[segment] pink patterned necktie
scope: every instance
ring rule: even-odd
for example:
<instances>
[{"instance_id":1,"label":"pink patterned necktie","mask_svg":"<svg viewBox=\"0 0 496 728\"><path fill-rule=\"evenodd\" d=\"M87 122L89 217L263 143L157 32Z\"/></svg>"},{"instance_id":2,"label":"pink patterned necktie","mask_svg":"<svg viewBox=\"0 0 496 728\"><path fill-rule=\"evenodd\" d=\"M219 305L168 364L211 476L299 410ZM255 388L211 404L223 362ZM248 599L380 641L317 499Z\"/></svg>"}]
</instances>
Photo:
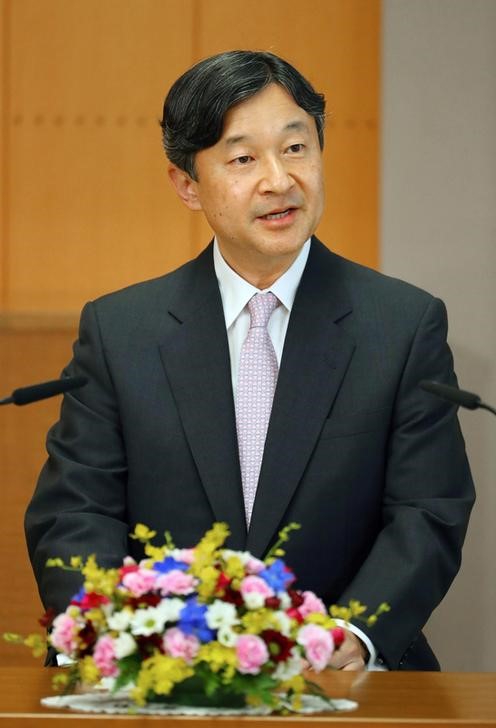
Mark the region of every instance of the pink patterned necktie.
<instances>
[{"instance_id":1,"label":"pink patterned necktie","mask_svg":"<svg viewBox=\"0 0 496 728\"><path fill-rule=\"evenodd\" d=\"M236 418L238 442L246 520L249 525L257 487L272 404L278 373L277 357L267 329L267 325L271 315L280 302L272 292L255 294L247 304L251 318L249 331L241 349L236 397Z\"/></svg>"}]
</instances>

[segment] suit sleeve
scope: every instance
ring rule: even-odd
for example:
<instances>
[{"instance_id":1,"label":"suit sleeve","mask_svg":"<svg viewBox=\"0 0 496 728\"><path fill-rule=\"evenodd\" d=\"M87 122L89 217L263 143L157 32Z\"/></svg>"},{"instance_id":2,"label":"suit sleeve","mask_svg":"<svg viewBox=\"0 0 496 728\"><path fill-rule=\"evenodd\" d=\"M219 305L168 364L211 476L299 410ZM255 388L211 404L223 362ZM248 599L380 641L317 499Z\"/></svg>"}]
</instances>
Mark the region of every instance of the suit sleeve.
<instances>
[{"instance_id":1,"label":"suit sleeve","mask_svg":"<svg viewBox=\"0 0 496 728\"><path fill-rule=\"evenodd\" d=\"M350 598L359 599L373 609L384 600L390 604L391 611L380 618L372 630L358 624L368 635L390 669L408 668L409 652L416 649L416 642L426 642L421 631L431 613L443 598L460 566L462 546L474 497L474 490L458 420L456 407L421 390L417 385L421 379L432 379L456 385L451 352L446 342L447 320L444 304L437 299L430 299L417 327L397 390L388 447L382 514L382 527L366 560L342 596L343 604Z\"/></svg>"},{"instance_id":2,"label":"suit sleeve","mask_svg":"<svg viewBox=\"0 0 496 728\"><path fill-rule=\"evenodd\" d=\"M126 552L128 527L126 523L125 500L127 473L126 457L121 432L118 403L100 337L97 318L92 304L88 304L82 312L79 338L74 347L74 358L64 372L68 375L85 375L89 383L64 397L60 419L49 431L47 439L48 458L25 516L25 529L28 549L42 600L46 608L51 607L58 612L64 610L74 593L78 591L81 581L80 575L44 566L49 557L62 557L67 561L71 556L98 553L99 564L109 566L119 563Z\"/></svg>"}]
</instances>

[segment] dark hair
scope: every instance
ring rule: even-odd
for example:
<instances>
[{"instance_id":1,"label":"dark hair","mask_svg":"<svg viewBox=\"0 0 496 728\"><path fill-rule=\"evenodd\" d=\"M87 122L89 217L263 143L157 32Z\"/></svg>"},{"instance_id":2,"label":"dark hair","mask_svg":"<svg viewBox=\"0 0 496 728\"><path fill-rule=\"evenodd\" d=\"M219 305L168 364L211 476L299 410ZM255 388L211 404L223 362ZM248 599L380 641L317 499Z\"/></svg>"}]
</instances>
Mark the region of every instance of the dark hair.
<instances>
[{"instance_id":1,"label":"dark hair","mask_svg":"<svg viewBox=\"0 0 496 728\"><path fill-rule=\"evenodd\" d=\"M165 151L170 161L195 179L195 152L215 145L221 136L226 112L235 105L251 97L271 83L278 83L290 94L298 105L314 118L321 149L324 141L325 101L323 94L317 93L309 82L290 64L272 53L236 50L212 56L196 64L182 75L172 86L165 100L161 124Z\"/></svg>"}]
</instances>

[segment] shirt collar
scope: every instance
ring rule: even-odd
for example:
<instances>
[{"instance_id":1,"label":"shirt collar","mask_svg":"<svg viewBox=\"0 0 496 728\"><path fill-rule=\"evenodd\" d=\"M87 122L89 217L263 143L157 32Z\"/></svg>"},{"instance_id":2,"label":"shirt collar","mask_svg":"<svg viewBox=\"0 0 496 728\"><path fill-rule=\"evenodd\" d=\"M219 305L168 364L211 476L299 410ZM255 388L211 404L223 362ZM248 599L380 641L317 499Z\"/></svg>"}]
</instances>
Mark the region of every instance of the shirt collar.
<instances>
[{"instance_id":1,"label":"shirt collar","mask_svg":"<svg viewBox=\"0 0 496 728\"><path fill-rule=\"evenodd\" d=\"M232 325L253 295L261 291L249 283L235 272L226 262L222 255L215 237L213 251L214 267L221 295L227 330ZM271 285L266 291L271 291L279 300L284 307L290 312L309 254L311 239L309 238L304 244L300 252L290 268Z\"/></svg>"}]
</instances>

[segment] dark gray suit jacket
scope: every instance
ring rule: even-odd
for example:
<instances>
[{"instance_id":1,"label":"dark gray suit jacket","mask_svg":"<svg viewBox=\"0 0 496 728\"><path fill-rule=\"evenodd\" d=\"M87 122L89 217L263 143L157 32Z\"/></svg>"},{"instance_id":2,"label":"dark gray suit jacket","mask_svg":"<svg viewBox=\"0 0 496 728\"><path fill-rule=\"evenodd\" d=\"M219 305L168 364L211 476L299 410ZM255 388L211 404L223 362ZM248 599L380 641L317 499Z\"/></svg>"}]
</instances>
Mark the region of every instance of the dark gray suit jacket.
<instances>
[{"instance_id":1,"label":"dark gray suit jacket","mask_svg":"<svg viewBox=\"0 0 496 728\"><path fill-rule=\"evenodd\" d=\"M170 529L178 546L192 546L215 520L226 521L233 532L228 545L263 556L283 525L296 520L303 528L292 535L285 558L298 576L297 587L315 590L328 603L358 599L373 609L386 600L392 608L369 633L390 669L435 669L439 666L420 630L456 575L474 493L455 408L421 391L417 385L423 377L455 384L451 353L446 343L446 316L443 304L423 291L340 258L314 239L290 317L250 530L245 526L227 338L221 300L213 266L211 246L193 261L170 274L109 295L87 305L82 313L80 333L67 373L87 375L89 384L64 399L60 421L48 433L48 458L26 516L27 541L43 602L61 611L79 586L62 571L43 568L48 556L96 553L101 564L115 564L128 552L140 557L139 545L128 539L128 530L141 521L160 533Z\"/></svg>"}]
</instances>

